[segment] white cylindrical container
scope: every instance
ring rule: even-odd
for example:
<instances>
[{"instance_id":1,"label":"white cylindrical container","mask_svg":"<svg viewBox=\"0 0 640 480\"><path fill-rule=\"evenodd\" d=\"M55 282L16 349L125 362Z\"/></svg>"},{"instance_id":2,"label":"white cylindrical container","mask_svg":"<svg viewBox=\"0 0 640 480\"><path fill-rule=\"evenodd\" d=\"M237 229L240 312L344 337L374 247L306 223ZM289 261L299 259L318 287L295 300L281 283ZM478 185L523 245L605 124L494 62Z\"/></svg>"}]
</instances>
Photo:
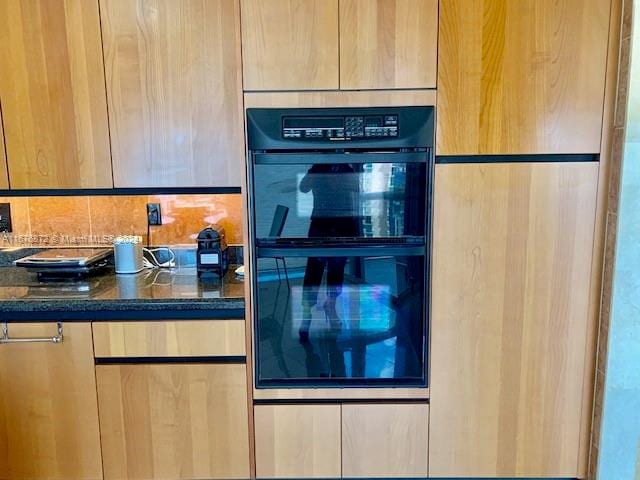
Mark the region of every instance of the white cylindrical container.
<instances>
[{"instance_id":1,"label":"white cylindrical container","mask_svg":"<svg viewBox=\"0 0 640 480\"><path fill-rule=\"evenodd\" d=\"M114 238L114 246L115 268L117 274L133 274L142 271L144 267L143 260L143 256L142 237L138 236L122 236Z\"/></svg>"}]
</instances>

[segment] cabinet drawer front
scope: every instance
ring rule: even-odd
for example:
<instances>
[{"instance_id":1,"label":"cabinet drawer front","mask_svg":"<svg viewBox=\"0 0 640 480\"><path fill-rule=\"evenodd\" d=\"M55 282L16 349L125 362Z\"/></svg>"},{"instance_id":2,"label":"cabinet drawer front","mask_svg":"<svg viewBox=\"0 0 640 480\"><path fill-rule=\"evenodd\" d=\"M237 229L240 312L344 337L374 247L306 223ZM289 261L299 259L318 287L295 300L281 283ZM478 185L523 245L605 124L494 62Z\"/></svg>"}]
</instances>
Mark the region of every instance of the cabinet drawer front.
<instances>
[{"instance_id":1,"label":"cabinet drawer front","mask_svg":"<svg viewBox=\"0 0 640 480\"><path fill-rule=\"evenodd\" d=\"M191 364L187 365L101 365L96 367L105 480L139 480L244 479L250 476L249 429L246 376L246 365Z\"/></svg>"},{"instance_id":2,"label":"cabinet drawer front","mask_svg":"<svg viewBox=\"0 0 640 480\"><path fill-rule=\"evenodd\" d=\"M259 405L254 408L256 455L256 468L257 478L272 478L276 479L289 478L340 478L341 472L340 405Z\"/></svg>"},{"instance_id":3,"label":"cabinet drawer front","mask_svg":"<svg viewBox=\"0 0 640 480\"><path fill-rule=\"evenodd\" d=\"M205 321L167 321L145 322L99 322L93 324L93 331L95 356L99 358L120 357L188 357L213 356L244 356L246 351L245 346L245 320L207 320Z\"/></svg>"},{"instance_id":4,"label":"cabinet drawer front","mask_svg":"<svg viewBox=\"0 0 640 480\"><path fill-rule=\"evenodd\" d=\"M342 472L345 477L354 478L385 477L396 478L411 477L426 477L428 473L428 438L429 404L399 404L346 404L342 406Z\"/></svg>"}]
</instances>

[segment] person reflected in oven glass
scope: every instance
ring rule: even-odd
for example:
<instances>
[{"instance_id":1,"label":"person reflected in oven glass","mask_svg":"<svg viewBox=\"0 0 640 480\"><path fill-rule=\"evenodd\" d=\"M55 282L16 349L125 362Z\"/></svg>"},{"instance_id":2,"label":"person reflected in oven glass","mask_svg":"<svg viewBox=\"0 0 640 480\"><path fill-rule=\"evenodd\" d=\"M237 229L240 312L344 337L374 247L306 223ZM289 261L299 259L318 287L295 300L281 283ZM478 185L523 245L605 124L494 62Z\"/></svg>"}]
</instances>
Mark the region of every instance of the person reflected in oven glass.
<instances>
[{"instance_id":1,"label":"person reflected in oven glass","mask_svg":"<svg viewBox=\"0 0 640 480\"><path fill-rule=\"evenodd\" d=\"M313 192L313 208L311 216L308 237L321 239L346 237L351 238L359 236L360 227L358 218L357 205L359 186L359 178L351 164L314 164L308 171L300 182L300 191L304 193ZM308 342L313 307L318 304L319 291L325 271L327 276L326 300L323 307L331 329L336 331L341 328L336 309L336 299L341 294L347 257L308 257L303 283L303 319L299 332L300 341Z\"/></svg>"}]
</instances>

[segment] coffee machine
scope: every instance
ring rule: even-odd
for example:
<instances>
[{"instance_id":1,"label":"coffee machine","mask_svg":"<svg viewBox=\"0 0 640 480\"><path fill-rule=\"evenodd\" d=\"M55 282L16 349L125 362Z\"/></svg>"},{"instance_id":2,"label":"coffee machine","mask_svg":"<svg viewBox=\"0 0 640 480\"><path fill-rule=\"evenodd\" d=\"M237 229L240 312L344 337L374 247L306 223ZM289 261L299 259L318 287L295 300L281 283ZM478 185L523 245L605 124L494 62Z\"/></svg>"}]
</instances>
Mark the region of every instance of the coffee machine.
<instances>
[{"instance_id":1,"label":"coffee machine","mask_svg":"<svg viewBox=\"0 0 640 480\"><path fill-rule=\"evenodd\" d=\"M211 277L213 276L221 278L226 274L228 267L228 249L225 237L225 229L217 224L206 228L199 233L197 239L198 244L197 251L197 272L199 277Z\"/></svg>"}]
</instances>

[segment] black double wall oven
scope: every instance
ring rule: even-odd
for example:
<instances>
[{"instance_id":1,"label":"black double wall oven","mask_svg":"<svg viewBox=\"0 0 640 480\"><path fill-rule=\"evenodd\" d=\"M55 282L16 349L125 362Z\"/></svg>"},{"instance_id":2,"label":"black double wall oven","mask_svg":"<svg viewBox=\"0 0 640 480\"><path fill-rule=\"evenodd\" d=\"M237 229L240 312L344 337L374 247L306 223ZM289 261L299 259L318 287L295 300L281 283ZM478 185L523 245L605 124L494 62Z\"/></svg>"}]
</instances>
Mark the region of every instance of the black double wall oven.
<instances>
[{"instance_id":1,"label":"black double wall oven","mask_svg":"<svg viewBox=\"0 0 640 480\"><path fill-rule=\"evenodd\" d=\"M301 109L248 109L247 114L249 157L248 168L253 274L256 388L345 387L423 387L427 385L428 281L430 250L430 212L433 165L434 107L391 107L387 108Z\"/></svg>"}]
</instances>

